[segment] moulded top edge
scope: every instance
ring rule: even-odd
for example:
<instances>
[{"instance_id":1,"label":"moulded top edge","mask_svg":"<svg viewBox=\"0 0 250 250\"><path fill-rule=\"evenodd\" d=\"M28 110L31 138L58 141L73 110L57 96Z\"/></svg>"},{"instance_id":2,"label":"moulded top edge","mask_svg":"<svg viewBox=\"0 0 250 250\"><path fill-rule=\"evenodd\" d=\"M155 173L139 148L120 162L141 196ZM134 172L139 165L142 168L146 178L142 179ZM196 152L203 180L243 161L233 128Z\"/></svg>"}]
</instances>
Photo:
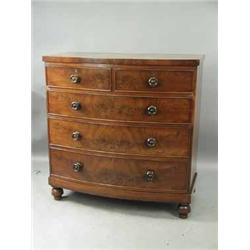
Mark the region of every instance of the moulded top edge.
<instances>
[{"instance_id":1,"label":"moulded top edge","mask_svg":"<svg viewBox=\"0 0 250 250\"><path fill-rule=\"evenodd\" d=\"M158 64L159 65L171 65L196 66L200 64L204 57L203 55L176 54L132 54L110 53L95 53L73 52L69 52L65 53L57 54L53 55L43 56L43 61L47 62L80 63L92 63L125 64L140 64L142 63L150 65Z\"/></svg>"}]
</instances>

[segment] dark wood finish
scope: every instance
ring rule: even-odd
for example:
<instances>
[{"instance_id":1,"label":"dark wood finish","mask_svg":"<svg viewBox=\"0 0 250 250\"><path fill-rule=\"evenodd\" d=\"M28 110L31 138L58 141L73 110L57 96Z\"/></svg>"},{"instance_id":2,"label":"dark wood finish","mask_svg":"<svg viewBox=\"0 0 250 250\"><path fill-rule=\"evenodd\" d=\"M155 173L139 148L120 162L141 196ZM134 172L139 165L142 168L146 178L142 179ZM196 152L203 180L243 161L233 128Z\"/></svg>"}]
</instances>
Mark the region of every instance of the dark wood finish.
<instances>
[{"instance_id":1,"label":"dark wood finish","mask_svg":"<svg viewBox=\"0 0 250 250\"><path fill-rule=\"evenodd\" d=\"M192 106L193 101L192 98L159 98L117 96L89 94L80 94L65 92L49 91L48 94L49 113L58 115L82 118L100 119L111 120L137 122L146 122L175 123L192 123ZM147 108L153 105L156 107L157 111L155 115L149 115ZM76 110L72 108L72 103L76 102L80 103L79 109Z\"/></svg>"},{"instance_id":2,"label":"dark wood finish","mask_svg":"<svg viewBox=\"0 0 250 250\"><path fill-rule=\"evenodd\" d=\"M190 129L183 127L165 127L165 128L153 126L145 127L110 125L88 124L81 122L74 122L65 120L49 118L49 126L50 144L95 151L110 152L129 154L154 156L165 157L189 157L190 151ZM146 145L146 140L149 138L155 138L157 142L156 146L151 148ZM79 132L79 139L73 139L71 135L75 132Z\"/></svg>"},{"instance_id":3,"label":"dark wood finish","mask_svg":"<svg viewBox=\"0 0 250 250\"><path fill-rule=\"evenodd\" d=\"M65 189L69 189L73 191L81 192L90 194L112 198L126 199L131 200L149 201L162 202L173 202L180 203L178 202L188 203L191 201L191 197L190 193L175 193L160 191L162 192L146 191L137 191L117 186L116 187L112 186L93 183L88 183L67 178L56 176L50 175L49 180L49 184L52 186L61 186L65 188Z\"/></svg>"},{"instance_id":4,"label":"dark wood finish","mask_svg":"<svg viewBox=\"0 0 250 250\"><path fill-rule=\"evenodd\" d=\"M192 165L190 169L191 175L190 173L191 179L193 176L193 179L196 178L197 167L197 163L198 143L199 127L200 111L200 107L201 85L201 81L202 69L199 67L197 71L197 83L196 94L194 100L194 101L196 104L193 108L194 115L193 116L193 126L192 145L192 150L191 154L192 158Z\"/></svg>"},{"instance_id":5,"label":"dark wood finish","mask_svg":"<svg viewBox=\"0 0 250 250\"><path fill-rule=\"evenodd\" d=\"M51 175L60 176L86 182L116 186L123 186L128 189L146 191L166 191L179 193L188 191L187 178L188 160L184 159L169 159L165 161L139 160L124 159L109 157L100 157L53 149L50 150L51 161ZM146 174L148 170L154 171L154 176L151 181L147 180ZM75 171L73 167L75 163L80 163L81 167L79 171Z\"/></svg>"},{"instance_id":6,"label":"dark wood finish","mask_svg":"<svg viewBox=\"0 0 250 250\"><path fill-rule=\"evenodd\" d=\"M47 65L46 70L47 80L47 84L54 87L70 88L77 89L90 89L106 91L110 91L111 87L111 71L110 67L98 66L85 66L77 64L75 65L67 65L53 64L51 65ZM73 76L71 75L79 77L78 83L74 83L72 79L69 77Z\"/></svg>"},{"instance_id":7,"label":"dark wood finish","mask_svg":"<svg viewBox=\"0 0 250 250\"><path fill-rule=\"evenodd\" d=\"M202 58L202 56L196 55L179 55L157 54L134 54L102 53L86 53L79 52L75 53L67 53L47 56L43 56L43 61L47 63L81 63L102 64L125 65L150 65L179 66L191 66L195 67L199 65Z\"/></svg>"},{"instance_id":8,"label":"dark wood finish","mask_svg":"<svg viewBox=\"0 0 250 250\"><path fill-rule=\"evenodd\" d=\"M62 188L58 188L52 187L52 191L51 192L54 197L55 200L61 200L62 198L63 193L63 189Z\"/></svg>"},{"instance_id":9,"label":"dark wood finish","mask_svg":"<svg viewBox=\"0 0 250 250\"><path fill-rule=\"evenodd\" d=\"M192 92L194 88L195 81L194 80L196 74L195 69L191 68L172 68L146 67L134 67L125 66L121 67L114 68L114 72L115 90L118 91L148 92ZM154 87L151 87L148 80L152 77L156 78L158 84Z\"/></svg>"},{"instance_id":10,"label":"dark wood finish","mask_svg":"<svg viewBox=\"0 0 250 250\"><path fill-rule=\"evenodd\" d=\"M182 203L180 204L179 204L178 208L179 216L180 218L185 219L187 218L189 213L191 212L191 208L189 203Z\"/></svg>"},{"instance_id":11,"label":"dark wood finish","mask_svg":"<svg viewBox=\"0 0 250 250\"><path fill-rule=\"evenodd\" d=\"M190 212L191 196L195 189L196 171L196 160L198 140L200 80L200 65L201 57L193 56L102 54L81 53L43 57L46 67L49 147L50 163L50 170L49 183L52 187L52 194L57 200L62 198L63 188L95 195L123 199L162 202L175 202L179 204L178 211L180 218L186 218Z\"/></svg>"}]
</instances>

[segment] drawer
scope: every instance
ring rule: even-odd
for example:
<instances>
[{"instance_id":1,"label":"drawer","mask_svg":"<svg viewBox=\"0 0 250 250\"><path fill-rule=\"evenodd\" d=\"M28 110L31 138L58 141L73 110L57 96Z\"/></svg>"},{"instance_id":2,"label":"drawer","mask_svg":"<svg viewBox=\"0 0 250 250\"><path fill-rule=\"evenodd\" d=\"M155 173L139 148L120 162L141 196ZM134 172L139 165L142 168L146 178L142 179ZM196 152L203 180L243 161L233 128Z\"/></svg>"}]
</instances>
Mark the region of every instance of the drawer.
<instances>
[{"instance_id":1,"label":"drawer","mask_svg":"<svg viewBox=\"0 0 250 250\"><path fill-rule=\"evenodd\" d=\"M96 151L109 152L124 154L140 155L149 156L159 156L163 157L172 156L188 157L190 152L190 129L183 126L181 127L161 127L153 126L149 127L137 126L130 126L106 124L92 124L55 119L49 118L49 130L50 142L51 144L88 150Z\"/></svg>"},{"instance_id":2,"label":"drawer","mask_svg":"<svg viewBox=\"0 0 250 250\"><path fill-rule=\"evenodd\" d=\"M99 156L94 156L75 153L54 149L50 149L51 174L62 177L74 179L79 181L128 187L126 188L147 189L150 191L157 190L164 190L181 192L187 190L187 176L188 164L187 160L182 159L178 160L157 161L124 159Z\"/></svg>"},{"instance_id":3,"label":"drawer","mask_svg":"<svg viewBox=\"0 0 250 250\"><path fill-rule=\"evenodd\" d=\"M115 90L118 91L148 92L191 92L194 90L195 86L196 71L192 69L187 70L177 68L173 69L173 68L164 69L155 67L154 68L132 67L122 67L114 69Z\"/></svg>"},{"instance_id":4,"label":"drawer","mask_svg":"<svg viewBox=\"0 0 250 250\"><path fill-rule=\"evenodd\" d=\"M48 94L48 112L52 114L57 114L80 118L85 118L102 119L122 121L143 122L152 122L175 123L192 123L192 99L184 98L163 98L141 97L131 97L103 95L82 94L68 93L49 91Z\"/></svg>"},{"instance_id":5,"label":"drawer","mask_svg":"<svg viewBox=\"0 0 250 250\"><path fill-rule=\"evenodd\" d=\"M69 88L78 89L111 91L111 69L108 67L97 67L91 66L93 67L81 66L80 64L75 66L67 66L59 65L47 66L46 68L47 84L56 87Z\"/></svg>"}]
</instances>

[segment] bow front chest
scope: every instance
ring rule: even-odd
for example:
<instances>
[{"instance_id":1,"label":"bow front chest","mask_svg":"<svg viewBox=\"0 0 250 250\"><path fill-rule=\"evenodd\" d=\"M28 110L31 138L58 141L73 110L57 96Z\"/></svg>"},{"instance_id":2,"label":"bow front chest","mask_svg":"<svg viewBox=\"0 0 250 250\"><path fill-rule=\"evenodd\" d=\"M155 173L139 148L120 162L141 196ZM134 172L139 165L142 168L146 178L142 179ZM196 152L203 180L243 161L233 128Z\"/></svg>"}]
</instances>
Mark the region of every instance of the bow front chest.
<instances>
[{"instance_id":1,"label":"bow front chest","mask_svg":"<svg viewBox=\"0 0 250 250\"><path fill-rule=\"evenodd\" d=\"M174 202L178 204L178 210L180 218L186 218L190 211L191 195L194 190L196 175L196 156L198 135L199 103L199 83L201 57L197 56L159 55L138 55L77 53L71 53L55 56L44 56L47 88L47 104L50 170L49 183L52 187L52 194L57 201L62 198L63 188L71 190L96 195L124 199L161 202Z\"/></svg>"}]
</instances>

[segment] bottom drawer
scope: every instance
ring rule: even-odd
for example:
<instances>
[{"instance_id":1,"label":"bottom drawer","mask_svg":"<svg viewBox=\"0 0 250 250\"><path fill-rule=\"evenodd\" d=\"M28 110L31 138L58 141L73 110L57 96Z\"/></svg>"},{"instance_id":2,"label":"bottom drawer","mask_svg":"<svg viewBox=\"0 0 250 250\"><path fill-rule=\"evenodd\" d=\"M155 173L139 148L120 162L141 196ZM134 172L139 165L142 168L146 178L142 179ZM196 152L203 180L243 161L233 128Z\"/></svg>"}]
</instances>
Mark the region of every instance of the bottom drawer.
<instances>
[{"instance_id":1,"label":"bottom drawer","mask_svg":"<svg viewBox=\"0 0 250 250\"><path fill-rule=\"evenodd\" d=\"M79 181L88 182L106 185L123 186L131 189L137 189L161 191L184 192L188 189L188 159L172 159L161 161L115 158L109 157L88 155L71 152L59 149L50 149L50 153L51 175L74 179Z\"/></svg>"}]
</instances>

